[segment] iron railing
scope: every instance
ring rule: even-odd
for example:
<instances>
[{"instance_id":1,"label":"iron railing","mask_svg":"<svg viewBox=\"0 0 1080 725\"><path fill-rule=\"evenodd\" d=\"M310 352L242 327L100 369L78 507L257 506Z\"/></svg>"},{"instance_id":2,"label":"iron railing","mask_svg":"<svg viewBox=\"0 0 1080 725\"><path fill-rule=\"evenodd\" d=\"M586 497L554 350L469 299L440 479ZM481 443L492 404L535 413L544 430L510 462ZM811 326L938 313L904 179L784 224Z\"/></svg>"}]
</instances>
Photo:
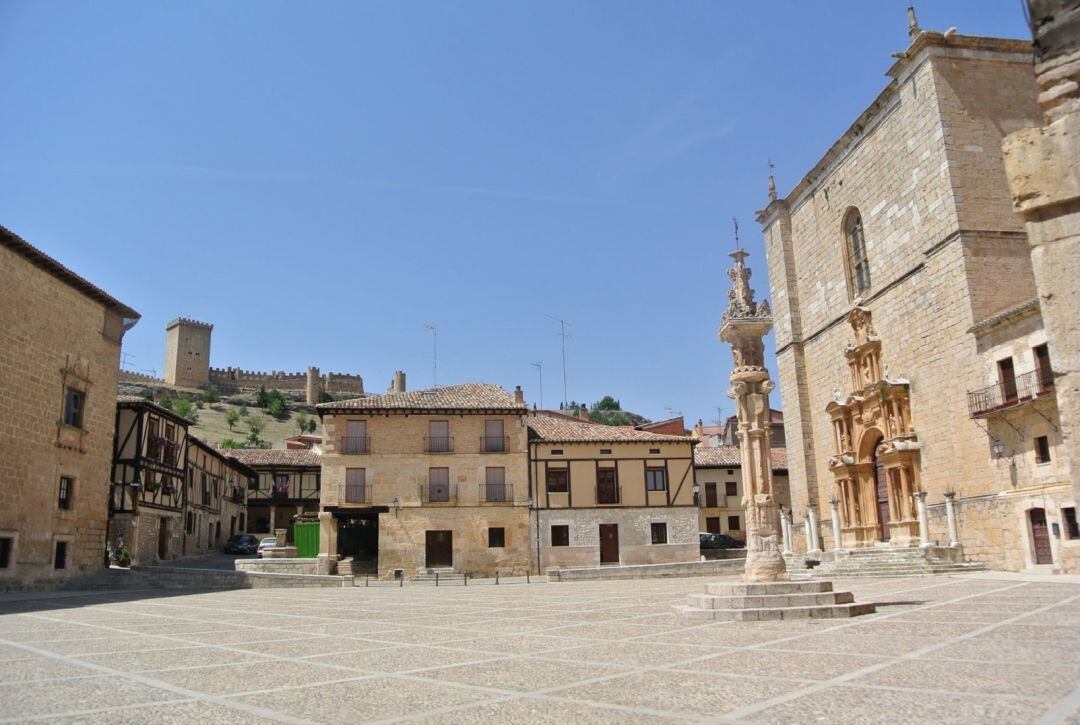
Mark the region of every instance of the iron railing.
<instances>
[{"instance_id":1,"label":"iron railing","mask_svg":"<svg viewBox=\"0 0 1080 725\"><path fill-rule=\"evenodd\" d=\"M621 503L621 487L617 484L597 484L596 489L596 503L599 505L611 505Z\"/></svg>"},{"instance_id":2,"label":"iron railing","mask_svg":"<svg viewBox=\"0 0 1080 725\"><path fill-rule=\"evenodd\" d=\"M1036 398L1054 393L1053 373L1049 371L1031 371L1016 376L1013 380L999 383L967 393L969 411L970 417L975 418L1017 406Z\"/></svg>"},{"instance_id":3,"label":"iron railing","mask_svg":"<svg viewBox=\"0 0 1080 725\"><path fill-rule=\"evenodd\" d=\"M370 440L368 436L346 436L341 438L340 452L344 454L367 454L371 452L370 445Z\"/></svg>"},{"instance_id":4,"label":"iron railing","mask_svg":"<svg viewBox=\"0 0 1080 725\"><path fill-rule=\"evenodd\" d=\"M512 485L503 483L483 483L479 485L479 500L484 503L509 503L513 501L513 489Z\"/></svg>"},{"instance_id":5,"label":"iron railing","mask_svg":"<svg viewBox=\"0 0 1080 725\"><path fill-rule=\"evenodd\" d=\"M426 504L437 503L456 503L457 499L457 488L455 484L447 483L430 483L420 484L420 496L422 503Z\"/></svg>"},{"instance_id":6,"label":"iron railing","mask_svg":"<svg viewBox=\"0 0 1080 725\"><path fill-rule=\"evenodd\" d=\"M425 437L424 442L424 453L448 453L453 452L453 437Z\"/></svg>"},{"instance_id":7,"label":"iron railing","mask_svg":"<svg viewBox=\"0 0 1080 725\"><path fill-rule=\"evenodd\" d=\"M369 485L365 483L363 484L345 484L345 490L344 503L365 504L370 504L370 498L371 490Z\"/></svg>"},{"instance_id":8,"label":"iron railing","mask_svg":"<svg viewBox=\"0 0 1080 725\"><path fill-rule=\"evenodd\" d=\"M482 436L480 440L480 451L483 453L504 453L509 451L509 437L505 436Z\"/></svg>"}]
</instances>

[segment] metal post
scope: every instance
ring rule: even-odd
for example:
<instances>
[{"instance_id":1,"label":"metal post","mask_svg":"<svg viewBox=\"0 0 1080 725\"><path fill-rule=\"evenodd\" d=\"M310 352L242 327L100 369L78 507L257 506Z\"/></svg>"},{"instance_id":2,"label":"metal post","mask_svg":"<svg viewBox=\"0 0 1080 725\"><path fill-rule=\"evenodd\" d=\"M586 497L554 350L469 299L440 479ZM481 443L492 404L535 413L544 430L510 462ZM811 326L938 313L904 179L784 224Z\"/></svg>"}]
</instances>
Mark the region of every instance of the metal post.
<instances>
[{"instance_id":1,"label":"metal post","mask_svg":"<svg viewBox=\"0 0 1080 725\"><path fill-rule=\"evenodd\" d=\"M403 587L404 581L404 574L402 574L402 575L399 579L399 587Z\"/></svg>"},{"instance_id":2,"label":"metal post","mask_svg":"<svg viewBox=\"0 0 1080 725\"><path fill-rule=\"evenodd\" d=\"M499 585L499 573L497 569L495 572L495 584L498 585Z\"/></svg>"},{"instance_id":3,"label":"metal post","mask_svg":"<svg viewBox=\"0 0 1080 725\"><path fill-rule=\"evenodd\" d=\"M438 587L439 585L439 573L435 571L435 586Z\"/></svg>"},{"instance_id":4,"label":"metal post","mask_svg":"<svg viewBox=\"0 0 1080 725\"><path fill-rule=\"evenodd\" d=\"M527 584L529 584L531 583L529 571L527 569L526 574Z\"/></svg>"},{"instance_id":5,"label":"metal post","mask_svg":"<svg viewBox=\"0 0 1080 725\"><path fill-rule=\"evenodd\" d=\"M468 575L467 571L463 573L463 576L464 586L468 586Z\"/></svg>"},{"instance_id":6,"label":"metal post","mask_svg":"<svg viewBox=\"0 0 1080 725\"><path fill-rule=\"evenodd\" d=\"M365 577L365 588L369 587L369 578L366 574Z\"/></svg>"}]
</instances>

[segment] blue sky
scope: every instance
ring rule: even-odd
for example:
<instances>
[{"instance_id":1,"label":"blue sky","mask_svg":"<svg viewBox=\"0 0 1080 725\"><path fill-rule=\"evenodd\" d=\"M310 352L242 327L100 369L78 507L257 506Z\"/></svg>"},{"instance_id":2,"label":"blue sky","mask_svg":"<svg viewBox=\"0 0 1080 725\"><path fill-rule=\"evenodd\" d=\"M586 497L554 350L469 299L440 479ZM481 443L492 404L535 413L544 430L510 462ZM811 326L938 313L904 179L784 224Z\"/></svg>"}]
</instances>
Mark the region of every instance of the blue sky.
<instances>
[{"instance_id":1,"label":"blue sky","mask_svg":"<svg viewBox=\"0 0 1080 725\"><path fill-rule=\"evenodd\" d=\"M656 419L681 411L689 421L732 412L725 394L731 354L714 337L726 294L732 217L738 217L759 297L768 297L760 230L752 213L766 204L767 159L774 160L780 193L787 192L884 86L891 53L906 47L905 2L315 2L48 2L5 0L0 9L0 222L143 313L123 346L133 368L162 370L164 323L180 314L214 323L213 365L260 369L359 372L371 393L384 391L395 369L407 370L411 388L432 384L431 321L439 327L439 384L479 380L524 386L529 403L539 400L535 361L544 363L544 405L554 407L563 396L558 328L548 313L573 322L567 346L569 398L591 402L610 392L635 411ZM922 27L981 35L1028 37L1019 0L919 2Z\"/></svg>"}]
</instances>

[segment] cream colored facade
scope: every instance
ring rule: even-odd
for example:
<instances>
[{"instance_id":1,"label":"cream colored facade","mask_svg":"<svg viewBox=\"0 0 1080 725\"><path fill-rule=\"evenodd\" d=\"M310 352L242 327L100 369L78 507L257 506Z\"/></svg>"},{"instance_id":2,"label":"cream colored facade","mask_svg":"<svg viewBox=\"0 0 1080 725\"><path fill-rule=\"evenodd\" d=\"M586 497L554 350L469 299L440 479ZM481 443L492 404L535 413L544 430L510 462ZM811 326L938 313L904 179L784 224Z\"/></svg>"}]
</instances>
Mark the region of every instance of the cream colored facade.
<instances>
[{"instance_id":1,"label":"cream colored facade","mask_svg":"<svg viewBox=\"0 0 1080 725\"><path fill-rule=\"evenodd\" d=\"M91 573L101 568L105 559L110 462L113 445L118 364L123 333L138 320L138 314L51 259L7 229L0 227L0 412L0 486L5 500L0 509L0 589L48 588L74 575Z\"/></svg>"},{"instance_id":2,"label":"cream colored facade","mask_svg":"<svg viewBox=\"0 0 1080 725\"><path fill-rule=\"evenodd\" d=\"M780 388L784 405L791 493L796 520L805 517L809 503L826 522L834 499L841 519L841 545L951 543L945 516L945 494L955 495L958 538L965 554L996 568L1022 569L1035 565L1038 520L1053 552L1062 548L1061 523L1073 501L1066 469L1055 452L1060 442L1054 388L983 411L969 407L970 394L1006 382L997 364L1008 351L1016 375L1031 371L1032 348L1044 340L1024 228L1012 212L1000 149L1002 136L1036 124L1039 118L1029 42L925 32L914 26L911 46L889 71L890 84L785 199L773 195L759 219L764 229L774 311ZM1033 441L1048 436L1050 463L1034 466ZM836 548L831 526L825 524L814 547ZM1023 322L996 320L1030 304L1034 311ZM920 498L925 502L927 530L920 528ZM1004 459L995 454L995 440L1006 446ZM803 537L795 537L794 550L806 549Z\"/></svg>"},{"instance_id":3,"label":"cream colored facade","mask_svg":"<svg viewBox=\"0 0 1080 725\"><path fill-rule=\"evenodd\" d=\"M694 501L693 438L682 436L663 435L584 422L558 413L541 412L530 416L529 473L535 492L536 509L532 523L533 551L540 572L553 568L666 563L695 561L699 559L698 515Z\"/></svg>"},{"instance_id":4,"label":"cream colored facade","mask_svg":"<svg viewBox=\"0 0 1080 725\"><path fill-rule=\"evenodd\" d=\"M468 384L427 391L399 392L318 406L324 428L320 514L322 526L320 557L352 559L354 573L376 573L380 578L413 577L431 570L451 570L482 576L524 573L530 567L526 409L518 389L517 398L496 385Z\"/></svg>"}]
</instances>

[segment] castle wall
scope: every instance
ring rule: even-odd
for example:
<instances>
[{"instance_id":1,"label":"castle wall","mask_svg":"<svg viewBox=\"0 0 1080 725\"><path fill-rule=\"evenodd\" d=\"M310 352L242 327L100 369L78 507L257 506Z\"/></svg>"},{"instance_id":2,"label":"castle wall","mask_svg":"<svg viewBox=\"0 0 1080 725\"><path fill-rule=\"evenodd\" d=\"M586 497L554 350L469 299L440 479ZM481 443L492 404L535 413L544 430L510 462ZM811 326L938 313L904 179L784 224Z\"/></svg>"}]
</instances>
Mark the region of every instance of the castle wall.
<instances>
[{"instance_id":1,"label":"castle wall","mask_svg":"<svg viewBox=\"0 0 1080 725\"><path fill-rule=\"evenodd\" d=\"M292 373L277 371L266 372L250 371L230 367L228 368L209 368L208 382L220 388L247 389L256 389L263 386L269 389L296 391L306 391L308 374L306 372ZM333 393L349 393L364 394L363 379L361 375L330 372L320 377L322 390Z\"/></svg>"}]
</instances>

